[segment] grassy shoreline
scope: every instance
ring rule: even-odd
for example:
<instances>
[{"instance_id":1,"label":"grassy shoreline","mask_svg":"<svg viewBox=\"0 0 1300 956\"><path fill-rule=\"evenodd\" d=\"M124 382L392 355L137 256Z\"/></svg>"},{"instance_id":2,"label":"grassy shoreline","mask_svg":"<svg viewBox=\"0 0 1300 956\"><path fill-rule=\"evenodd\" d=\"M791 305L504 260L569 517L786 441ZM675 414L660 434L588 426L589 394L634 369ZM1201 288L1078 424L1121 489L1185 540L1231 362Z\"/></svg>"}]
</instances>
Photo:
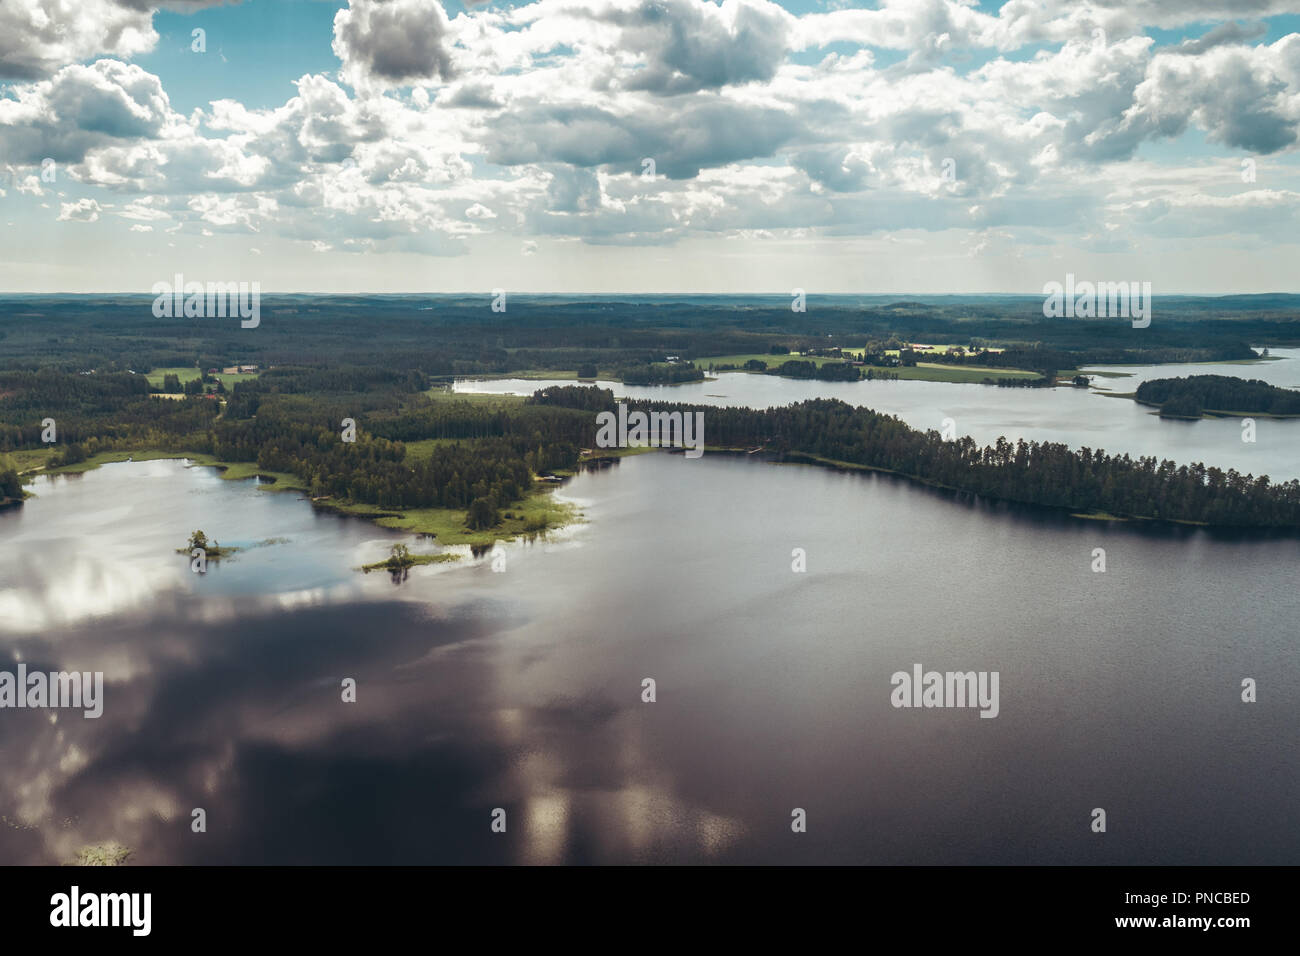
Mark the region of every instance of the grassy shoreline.
<instances>
[{"instance_id":1,"label":"grassy shoreline","mask_svg":"<svg viewBox=\"0 0 1300 956\"><path fill-rule=\"evenodd\" d=\"M341 502L330 499L314 499L311 504L319 510L366 519L383 528L432 536L442 545L490 545L496 541L536 536L580 521L582 516L576 506L554 500L549 487L534 490L523 500L503 509L502 523L490 529L470 530L465 525L466 511L456 509L424 508L386 508L364 503Z\"/></svg>"},{"instance_id":2,"label":"grassy shoreline","mask_svg":"<svg viewBox=\"0 0 1300 956\"><path fill-rule=\"evenodd\" d=\"M315 509L368 520L383 528L432 537L441 545L489 545L522 537L529 538L585 520L575 504L556 501L552 494L555 485L538 485L522 501L502 510L502 522L491 529L473 530L467 528L465 510L436 508L384 508L374 504L340 501L327 498L309 499ZM223 480L272 479L264 488L279 491L307 491L294 475L264 471L251 462L222 462L206 454L154 449L139 450L103 452L77 464L49 470L48 474L81 473L111 463L134 460L186 459L201 467L217 467ZM940 490L969 495L966 490L888 468L838 460L802 452L791 452L779 463L830 468L841 471L874 472L891 475ZM1118 515L1102 512L1076 512L1063 505L1057 509L1076 519L1109 522L1146 522L1211 527L1208 523L1139 515ZM672 449L638 447L634 448L601 449L601 454L583 457L585 463ZM413 564L426 564L457 560L456 554L410 555ZM727 446L705 445L707 453L747 456L752 449ZM361 567L362 571L389 570L386 560ZM1013 499L990 498L1012 504L1021 504Z\"/></svg>"},{"instance_id":3,"label":"grassy shoreline","mask_svg":"<svg viewBox=\"0 0 1300 956\"><path fill-rule=\"evenodd\" d=\"M433 536L441 544L489 545L498 540L508 541L520 537L529 537L579 522L583 516L576 506L554 500L553 485L534 488L524 500L501 510L505 516L499 526L476 531L465 528L466 510L427 508L381 508L376 505L338 501L326 498L308 500L316 509L368 520L383 528ZM255 462L225 462L207 454L180 450L135 449L102 452L76 464L49 469L42 466L23 473L28 476L40 475L81 474L108 464L130 461L189 460L195 466L216 468L223 480L263 479L263 490L306 494L308 489L296 475L259 468ZM45 457L55 453L52 447Z\"/></svg>"}]
</instances>

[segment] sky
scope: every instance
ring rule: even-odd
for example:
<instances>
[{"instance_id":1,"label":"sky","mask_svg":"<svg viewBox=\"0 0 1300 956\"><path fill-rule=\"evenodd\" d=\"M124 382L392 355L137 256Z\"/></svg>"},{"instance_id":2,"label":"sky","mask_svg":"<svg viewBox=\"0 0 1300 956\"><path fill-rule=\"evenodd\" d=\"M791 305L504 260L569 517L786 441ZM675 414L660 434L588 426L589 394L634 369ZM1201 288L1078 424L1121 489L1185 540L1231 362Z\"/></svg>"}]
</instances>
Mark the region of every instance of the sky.
<instances>
[{"instance_id":1,"label":"sky","mask_svg":"<svg viewBox=\"0 0 1300 956\"><path fill-rule=\"evenodd\" d=\"M258 281L263 292L791 293L1036 293L1071 272L1081 280L1151 282L1154 293L1300 292L1300 0L1013 0L1004 4L948 0L724 0L488 0L242 0L0 0L0 292L147 292L159 281Z\"/></svg>"}]
</instances>

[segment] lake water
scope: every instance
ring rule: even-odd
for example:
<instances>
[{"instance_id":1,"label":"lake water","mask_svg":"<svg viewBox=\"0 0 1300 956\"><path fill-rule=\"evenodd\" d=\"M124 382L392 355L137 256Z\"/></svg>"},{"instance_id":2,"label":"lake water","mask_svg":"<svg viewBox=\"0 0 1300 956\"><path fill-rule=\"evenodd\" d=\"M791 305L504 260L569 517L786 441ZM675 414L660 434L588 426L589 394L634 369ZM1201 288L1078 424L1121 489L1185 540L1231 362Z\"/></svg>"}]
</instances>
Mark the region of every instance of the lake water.
<instances>
[{"instance_id":1,"label":"lake water","mask_svg":"<svg viewBox=\"0 0 1300 956\"><path fill-rule=\"evenodd\" d=\"M1251 363L1142 366L1096 366L1085 370L1121 373L1126 377L1095 377L1093 389L1062 387L1050 389L1000 388L982 385L904 381L815 382L744 373L719 373L716 380L672 386L628 387L616 382L599 382L618 397L759 408L781 406L818 397L835 398L899 417L915 428L943 430L944 420L951 417L957 435L969 435L981 445L993 445L1001 435L1012 441L1050 441L1133 456L1154 456L1187 465L1196 462L1284 481L1300 477L1300 419L1256 419L1255 442L1244 442L1241 419L1209 419L1193 422L1166 420L1131 400L1106 396L1105 391L1131 393L1146 379L1211 374L1259 379L1284 387L1300 387L1300 349L1274 349L1276 359ZM573 381L458 380L453 388L461 392L529 394L549 385L573 385Z\"/></svg>"},{"instance_id":2,"label":"lake water","mask_svg":"<svg viewBox=\"0 0 1300 956\"><path fill-rule=\"evenodd\" d=\"M404 583L352 570L411 537L312 510L306 501L175 462L113 464L79 477L38 479L24 508L0 514L0 645L4 666L105 671L105 713L95 721L67 711L0 710L0 862L59 863L87 844L115 840L133 848L135 863L731 862L940 863L1300 863L1300 753L1296 745L1300 541L1106 525L967 501L889 478L711 455L694 461L666 454L635 456L606 471L581 474L558 493L580 504L587 520L545 541L508 546L503 574L485 557L413 569ZM986 720L973 709L894 709L890 676L919 663L926 669L999 672L999 716ZM176 550L195 527L243 551L199 577ZM1242 679L1259 680L1258 703L1241 703ZM1107 810L1107 833L1090 832L1093 808ZM192 809L206 810L207 833L191 832ZM793 809L807 811L807 833L791 832ZM506 810L507 832L491 832L492 809ZM357 680L356 703L341 701L341 681ZM642 702L642 679L656 680L657 701ZM1094 548L1106 549L1107 572L1092 572ZM807 572L791 571L793 548L805 550ZM1126 405L1077 393L1098 408Z\"/></svg>"}]
</instances>

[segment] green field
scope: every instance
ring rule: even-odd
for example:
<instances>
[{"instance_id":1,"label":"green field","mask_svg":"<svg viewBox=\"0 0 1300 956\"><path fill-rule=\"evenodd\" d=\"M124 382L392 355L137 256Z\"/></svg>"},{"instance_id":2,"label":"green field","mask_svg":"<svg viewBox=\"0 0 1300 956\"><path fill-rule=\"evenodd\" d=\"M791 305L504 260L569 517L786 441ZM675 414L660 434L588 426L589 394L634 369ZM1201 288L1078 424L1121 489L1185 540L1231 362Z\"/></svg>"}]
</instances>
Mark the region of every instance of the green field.
<instances>
[{"instance_id":1,"label":"green field","mask_svg":"<svg viewBox=\"0 0 1300 956\"><path fill-rule=\"evenodd\" d=\"M433 400L450 402L463 401L490 407L496 407L520 405L525 402L526 396L505 394L479 393L460 393L454 392L449 388L444 388L436 386L422 393Z\"/></svg>"},{"instance_id":2,"label":"green field","mask_svg":"<svg viewBox=\"0 0 1300 956\"><path fill-rule=\"evenodd\" d=\"M875 368L874 373L896 374L900 380L907 380L958 383L978 383L987 378L1015 378L1038 379L1042 377L1039 373L1021 369L950 365L939 363L918 362L916 366L884 368ZM789 360L809 361L820 367L827 362L838 363L841 359L823 357L779 356L752 353L744 354L706 357L694 360L695 366L707 369L708 365L730 364L741 366L748 360L755 359L766 362L770 370ZM862 350L846 350L858 355Z\"/></svg>"},{"instance_id":3,"label":"green field","mask_svg":"<svg viewBox=\"0 0 1300 956\"><path fill-rule=\"evenodd\" d=\"M164 377L169 374L175 374L183 386L186 382L202 377L199 368L183 368L171 367L155 369L145 375L153 388L162 388L164 381ZM228 388L235 383L258 378L260 373L220 374L213 376L223 382Z\"/></svg>"},{"instance_id":4,"label":"green field","mask_svg":"<svg viewBox=\"0 0 1300 956\"><path fill-rule=\"evenodd\" d=\"M462 439L442 438L440 439L425 439L404 442L406 450L406 461L412 462L425 461L431 458L435 448L441 445L453 444L459 441L466 441L470 439Z\"/></svg>"},{"instance_id":5,"label":"green field","mask_svg":"<svg viewBox=\"0 0 1300 956\"><path fill-rule=\"evenodd\" d=\"M164 382L164 377L169 374L173 374L177 376L182 385L189 381L200 377L200 371L196 368L158 368L146 374L150 387L161 388Z\"/></svg>"},{"instance_id":6,"label":"green field","mask_svg":"<svg viewBox=\"0 0 1300 956\"><path fill-rule=\"evenodd\" d=\"M27 472L39 470L44 467L46 460L56 452L59 448L53 445L37 449L22 449L6 452L5 455L13 461L20 475Z\"/></svg>"},{"instance_id":7,"label":"green field","mask_svg":"<svg viewBox=\"0 0 1300 956\"><path fill-rule=\"evenodd\" d=\"M572 381L576 383L593 383L597 380L610 381L621 381L617 370L612 368L599 368L595 378L579 378L576 369L564 369L534 368L525 370L517 370L499 374L460 376L456 377L477 380L521 379L526 380L557 380ZM660 367L668 367L673 363L659 362L648 363Z\"/></svg>"},{"instance_id":8,"label":"green field","mask_svg":"<svg viewBox=\"0 0 1300 956\"><path fill-rule=\"evenodd\" d=\"M693 364L698 368L707 369L709 365L731 364L740 367L747 361L755 359L765 362L769 369L774 368L787 361L795 360L811 362L819 367L828 362L839 363L842 359L810 356L806 357L795 354L783 355L773 355L761 353L741 354L703 357L693 360Z\"/></svg>"},{"instance_id":9,"label":"green field","mask_svg":"<svg viewBox=\"0 0 1300 956\"><path fill-rule=\"evenodd\" d=\"M923 357L927 354L946 354L956 349L971 351L969 344L957 343L938 344L926 343L913 343L913 349L918 357ZM861 348L846 348L844 351L860 357L865 350ZM900 349L886 349L884 354L896 357L900 354ZM1005 350L1001 348L990 347L983 350L992 353L999 353Z\"/></svg>"},{"instance_id":10,"label":"green field","mask_svg":"<svg viewBox=\"0 0 1300 956\"><path fill-rule=\"evenodd\" d=\"M917 366L883 370L893 373L899 373L899 379L959 383L978 383L986 379L1006 378L1042 379L1038 372L1020 369L979 366L963 366L918 362Z\"/></svg>"}]
</instances>

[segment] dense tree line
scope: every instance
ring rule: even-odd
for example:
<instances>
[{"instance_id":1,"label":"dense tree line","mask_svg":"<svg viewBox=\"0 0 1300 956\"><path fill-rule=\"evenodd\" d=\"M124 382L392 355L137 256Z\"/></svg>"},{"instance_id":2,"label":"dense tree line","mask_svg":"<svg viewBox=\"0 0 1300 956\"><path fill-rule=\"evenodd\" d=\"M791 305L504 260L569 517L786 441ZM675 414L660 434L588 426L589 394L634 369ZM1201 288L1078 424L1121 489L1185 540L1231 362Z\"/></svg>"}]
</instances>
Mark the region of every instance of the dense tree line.
<instances>
[{"instance_id":1,"label":"dense tree line","mask_svg":"<svg viewBox=\"0 0 1300 956\"><path fill-rule=\"evenodd\" d=\"M342 441L341 432L270 416L247 422L221 421L206 435L191 439L195 449L226 461L256 461L261 469L291 473L303 480L313 497L330 497L388 508L439 508L468 509L480 498L483 502L471 517L481 522L524 497L532 488L532 475L574 465L579 454L576 444L556 439L556 431L520 405L516 416L495 435L480 434L433 446L424 458L412 460L404 443L370 432L360 424L354 441ZM418 413L375 423L380 430L428 438L410 425L442 417L448 431L474 431L455 421L456 413L465 414L474 424L483 424L477 409L463 402L443 416L424 418Z\"/></svg>"},{"instance_id":2,"label":"dense tree line","mask_svg":"<svg viewBox=\"0 0 1300 956\"><path fill-rule=\"evenodd\" d=\"M1160 406L1163 414L1198 418L1204 410L1251 414L1300 415L1300 392L1275 386L1261 380L1215 375L1194 376L1148 380L1139 385L1134 398L1144 404Z\"/></svg>"},{"instance_id":3,"label":"dense tree line","mask_svg":"<svg viewBox=\"0 0 1300 956\"><path fill-rule=\"evenodd\" d=\"M429 378L419 371L412 369L401 370L384 367L362 367L345 365L321 367L278 367L267 370L257 379L239 384L265 392L294 393L350 393L377 390L392 390L398 392L418 392L429 388Z\"/></svg>"},{"instance_id":4,"label":"dense tree line","mask_svg":"<svg viewBox=\"0 0 1300 956\"><path fill-rule=\"evenodd\" d=\"M427 398L423 393L435 377L542 369L630 369L629 384L700 377L689 365L657 365L667 357L766 353L783 363L791 351L863 348L885 366L884 351L917 341L970 343L960 362L1051 371L1096 362L1186 361L1252 357L1245 343L1286 344L1300 341L1294 300L1274 297L1161 300L1152 327L1136 331L1123 322L1044 320L1039 297L946 297L942 303L875 297L809 297L807 313L793 314L785 296L715 299L688 296L551 299L511 296L508 313L492 313L487 293L460 297L386 296L264 296L260 328L244 331L237 321L154 318L149 295L0 299L0 451L41 448L42 419L55 418L59 435L51 465L76 463L104 451L142 448L202 452L298 475L313 492L394 508L430 504L465 508L479 526L530 488L531 475L573 466L580 448L593 446L595 411L613 404L602 396L495 407ZM770 438L770 447L883 467L982 493L1050 503L1051 489L1035 487L1041 474L1078 469L1067 506L1131 513L1209 515L1205 520L1252 523L1238 515L1247 496L1260 524L1285 493L1231 473L1173 469L1136 462L1103 463L1049 446L1027 450L1024 465L980 458L976 465L957 455L958 443L935 446L909 429L897 433L867 412L826 410L821 423L806 409L796 423L772 414L706 408L711 443L725 424L747 448ZM180 400L152 398L144 372L156 368L206 368L255 363L270 371L233 387L226 403L197 396L201 382L184 383ZM854 366L828 363L808 377L858 376ZM339 437L344 417L358 423L355 444ZM1002 354L978 354L990 343L1009 346Z\"/></svg>"},{"instance_id":5,"label":"dense tree line","mask_svg":"<svg viewBox=\"0 0 1300 956\"><path fill-rule=\"evenodd\" d=\"M150 398L143 375L73 375L46 370L0 373L0 440L6 448L40 447L41 419L54 416L60 432L54 464L69 464L112 448L156 447L209 453L221 460L255 462L263 469L297 474L314 494L391 508L442 507L472 510L471 520L481 525L530 491L533 475L573 467L582 447L594 447L595 413L615 407L611 391L570 385L541 391L525 403L492 405L449 399L432 400L419 392L420 378L384 370L350 371L346 379L368 390L342 394L293 390L331 381L312 372L280 375L268 383L240 383L223 416L216 401L192 397L176 400ZM777 454L802 455L890 470L929 482L1000 499L1122 515L1239 525L1300 526L1300 482L1272 485L1268 479L1148 458L1117 456L1051 443L1004 442L982 449L969 439L943 441L936 432L920 432L892 417L827 399L766 411L709 407L705 411L710 443L744 448L765 445ZM358 406L356 441L342 441L339 413ZM1229 380L1209 384L1255 396L1261 384ZM693 405L631 403L657 410L697 411ZM407 443L437 438L416 459L408 452Z\"/></svg>"},{"instance_id":6,"label":"dense tree line","mask_svg":"<svg viewBox=\"0 0 1300 956\"><path fill-rule=\"evenodd\" d=\"M944 441L937 431L918 431L896 418L834 400L819 399L775 409L704 408L709 445L750 448L761 445L778 454L868 466L990 498L1068 509L1077 512L1242 526L1300 528L1300 480L1275 485L1267 478L1147 457L1114 456L1087 448L1073 450L1061 443L1000 440L992 446L981 447L968 437ZM536 400L558 405L572 404L591 412L597 390L569 386L540 392ZM646 411L696 411L689 404L627 403ZM598 397L612 410L613 394L600 389ZM594 415L588 427L594 436Z\"/></svg>"},{"instance_id":7,"label":"dense tree line","mask_svg":"<svg viewBox=\"0 0 1300 956\"><path fill-rule=\"evenodd\" d=\"M38 371L0 372L0 452L43 445L44 420L53 419L58 443L94 443L99 451L114 447L115 440L151 434L155 436L182 434L207 427L219 412L215 402L160 400L152 397L146 376L121 373L84 375L45 368Z\"/></svg>"},{"instance_id":8,"label":"dense tree line","mask_svg":"<svg viewBox=\"0 0 1300 956\"><path fill-rule=\"evenodd\" d=\"M584 297L573 300L511 296L507 313L492 313L488 294L458 297L386 296L262 296L262 324L255 330L240 329L239 321L153 317L151 295L0 299L1 369L30 371L45 366L68 372L122 373L168 367L207 368L249 363L310 368L366 367L397 372L414 371L431 378L542 369L574 369L591 363L606 370L661 361L669 354L688 358L768 352L773 345L796 351L829 345L875 351L914 341L1001 344L1039 354L991 361L1042 371L1098 362L1206 361L1248 357L1247 341L1276 346L1300 342L1300 316L1291 297L1159 300L1153 325L1138 331L1121 321L1049 320L1042 316L1041 297L947 297L942 301L889 300L876 296L809 297L809 312L792 314L787 297Z\"/></svg>"},{"instance_id":9,"label":"dense tree line","mask_svg":"<svg viewBox=\"0 0 1300 956\"><path fill-rule=\"evenodd\" d=\"M392 508L446 508L466 510L472 529L499 524L501 510L521 500L533 488L533 476L575 466L580 451L576 439L589 417L579 410L518 404L499 410L465 401L429 399L419 391L427 383L418 373L355 368L336 370L300 369L237 384L223 414L219 403L199 396L168 401L150 396L144 375L83 375L54 371L0 373L0 442L8 449L52 447L41 441L41 420L54 417L58 434L46 467L73 465L104 451L152 448L209 455L227 462L256 462L261 470L297 475L314 496ZM443 439L413 459L404 441ZM346 416L355 421L355 441L344 441L341 425Z\"/></svg>"},{"instance_id":10,"label":"dense tree line","mask_svg":"<svg viewBox=\"0 0 1300 956\"><path fill-rule=\"evenodd\" d=\"M644 365L628 366L618 369L618 376L623 383L636 386L674 384L703 380L704 375L703 371L690 364L670 364L664 365L646 364Z\"/></svg>"},{"instance_id":11,"label":"dense tree line","mask_svg":"<svg viewBox=\"0 0 1300 956\"><path fill-rule=\"evenodd\" d=\"M788 360L776 367L768 370L768 374L797 379L812 379L828 381L858 381L861 376L857 367L847 363L830 361L820 364L804 360Z\"/></svg>"}]
</instances>

